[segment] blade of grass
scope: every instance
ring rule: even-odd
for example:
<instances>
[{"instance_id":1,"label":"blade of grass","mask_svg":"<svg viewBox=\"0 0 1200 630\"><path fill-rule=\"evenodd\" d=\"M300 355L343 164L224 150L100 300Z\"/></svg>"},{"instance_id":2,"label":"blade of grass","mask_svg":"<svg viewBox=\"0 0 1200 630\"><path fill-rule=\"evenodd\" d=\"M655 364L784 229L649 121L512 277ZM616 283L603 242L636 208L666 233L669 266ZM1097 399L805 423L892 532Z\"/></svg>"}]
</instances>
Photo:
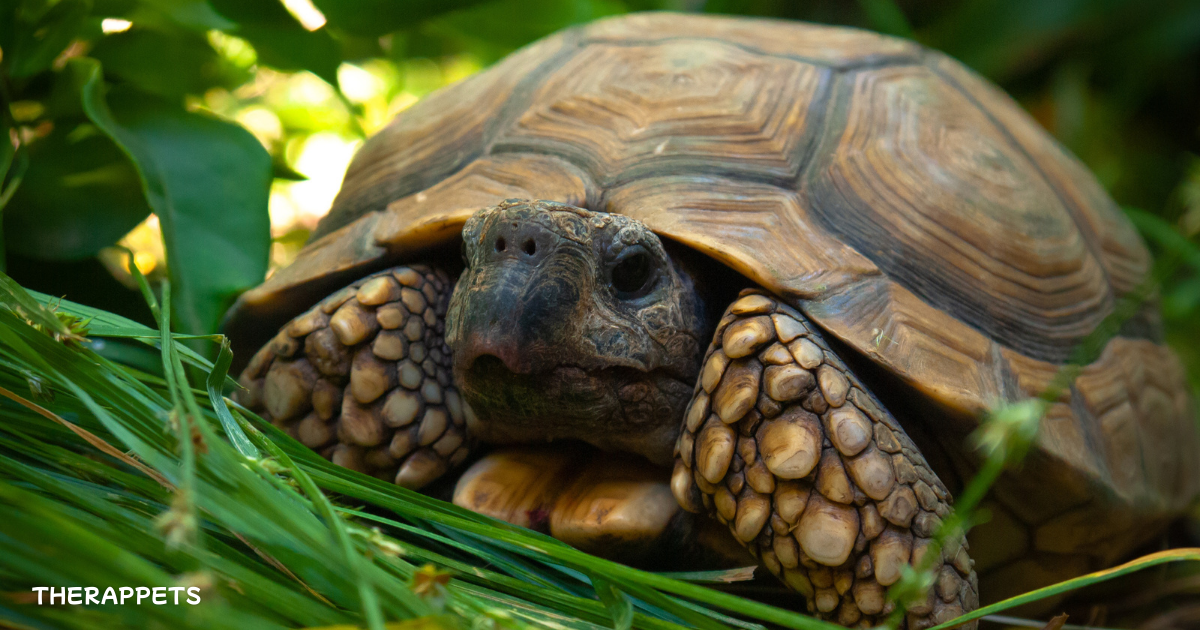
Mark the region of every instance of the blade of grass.
<instances>
[{"instance_id":1,"label":"blade of grass","mask_svg":"<svg viewBox=\"0 0 1200 630\"><path fill-rule=\"evenodd\" d=\"M226 378L233 356L228 339L221 335L220 350L212 370L206 380L206 384L210 402L226 434L236 449L244 456L250 459L258 459L260 455L258 449L253 445L232 416L223 396L221 390Z\"/></svg>"},{"instance_id":2,"label":"blade of grass","mask_svg":"<svg viewBox=\"0 0 1200 630\"><path fill-rule=\"evenodd\" d=\"M594 577L592 580L595 591L598 597L604 604L612 618L613 623L612 630L629 630L632 624L633 616L633 605L629 597L612 583L602 578Z\"/></svg>"},{"instance_id":3,"label":"blade of grass","mask_svg":"<svg viewBox=\"0 0 1200 630\"><path fill-rule=\"evenodd\" d=\"M360 569L361 557L355 549L341 518L337 515L328 499L318 488L304 471L298 468L284 452L268 440L262 438L261 443L266 449L269 455L279 460L282 466L291 470L305 495L316 505L320 514L331 528L338 545L341 546L346 555L347 568L357 575L358 593L364 616L371 630L381 630L384 625L384 618L373 586ZM410 599L409 604L414 611L428 614L432 612L420 600ZM249 428L251 433L258 433L246 422L242 429Z\"/></svg>"},{"instance_id":4,"label":"blade of grass","mask_svg":"<svg viewBox=\"0 0 1200 630\"><path fill-rule=\"evenodd\" d=\"M959 626L984 616L1102 582L1147 568L1165 563L1183 561L1200 561L1200 548L1180 548L1150 554L1120 565L1061 582L995 603L936 626L930 630L945 630Z\"/></svg>"},{"instance_id":5,"label":"blade of grass","mask_svg":"<svg viewBox=\"0 0 1200 630\"><path fill-rule=\"evenodd\" d=\"M0 274L0 303L18 315L25 318L53 334L56 338L67 339L78 339L77 335L70 330L65 323L31 297L21 286L5 274Z\"/></svg>"},{"instance_id":6,"label":"blade of grass","mask_svg":"<svg viewBox=\"0 0 1200 630\"><path fill-rule=\"evenodd\" d=\"M482 517L448 504L443 504L428 512L414 510L416 500L410 503L406 494L416 494L391 484L365 477L357 482L350 482L342 477L346 469L335 470L330 462L305 460L304 453L289 453L312 467L308 471L321 487L392 510L405 517L420 518L513 544L513 549L532 559L564 563L628 586L637 585L699 601L757 619L792 628L836 630L840 627L804 615L637 569L591 556L544 536L532 532L493 526Z\"/></svg>"},{"instance_id":7,"label":"blade of grass","mask_svg":"<svg viewBox=\"0 0 1200 630\"><path fill-rule=\"evenodd\" d=\"M174 487L167 479L141 462L122 452L90 432L68 421L40 406L0 386L0 395L10 399L49 419L54 421L67 428L104 453L118 459L141 472L165 487L170 488Z\"/></svg>"},{"instance_id":8,"label":"blade of grass","mask_svg":"<svg viewBox=\"0 0 1200 630\"><path fill-rule=\"evenodd\" d=\"M753 580L757 566L748 566L722 570L679 572L658 572L659 575L678 580L696 583L732 583Z\"/></svg>"},{"instance_id":9,"label":"blade of grass","mask_svg":"<svg viewBox=\"0 0 1200 630\"><path fill-rule=\"evenodd\" d=\"M81 479L103 477L103 472L61 452L33 449L21 460L48 468L44 476L16 467L0 474L0 480L24 474L27 484L36 477L58 501L55 509L97 531L108 532L154 564L232 581L248 592L266 594L255 600L219 585L239 615L266 615L273 622L342 613L345 621L369 621L372 606L380 610L377 620L403 619L433 611L407 587L414 565L382 551L389 545L412 545L384 534L373 534L337 509L324 493L339 492L348 501L365 501L396 513L409 530L387 526L387 532L415 540L424 559L445 566L464 561L433 554L434 547L465 559L465 564L455 564L460 569L489 565L514 574L513 582L486 568L451 579L446 610L465 620L491 617L504 625L591 628L613 622L603 603L592 598L588 575L608 582L630 599L629 626L665 630L681 622L697 627L759 627L711 610L715 604L738 615L782 622L788 628L834 627L790 612L667 577L638 571L583 554L545 536L461 510L451 505L334 466L255 416L242 417L240 407L221 397L232 417L265 459L247 460L217 427L222 422L215 398L222 375L215 364L191 358L164 322L169 289L158 312L160 331L96 316L99 330L140 340L159 349L164 367L162 379L124 368L93 353L86 345L64 345L16 316L0 312L0 385L12 392L34 377L58 393L43 407L129 453L178 488L190 477L197 518L196 542L169 551L149 526L150 518L167 509L165 493L109 476L111 490ZM93 449L84 438L16 403L0 405L0 458L18 454L15 430L76 449ZM88 627L83 618L48 608L35 613L64 627ZM213 385L202 390L190 388L183 363L204 367ZM38 570L28 555L18 567L0 563L0 578L15 569L26 573ZM192 472L185 470L185 442L194 446ZM310 605L289 607L284 593ZM173 412L177 430L163 433ZM71 305L60 303L56 307L71 315ZM106 454L108 465L125 466Z\"/></svg>"},{"instance_id":10,"label":"blade of grass","mask_svg":"<svg viewBox=\"0 0 1200 630\"><path fill-rule=\"evenodd\" d=\"M1049 627L1047 622L1008 616L998 615L988 615L982 620L1004 625L1034 628L1044 630ZM1058 630L1116 630L1116 629L1104 627L1087 625L1080 625L1065 623L1058 627Z\"/></svg>"}]
</instances>

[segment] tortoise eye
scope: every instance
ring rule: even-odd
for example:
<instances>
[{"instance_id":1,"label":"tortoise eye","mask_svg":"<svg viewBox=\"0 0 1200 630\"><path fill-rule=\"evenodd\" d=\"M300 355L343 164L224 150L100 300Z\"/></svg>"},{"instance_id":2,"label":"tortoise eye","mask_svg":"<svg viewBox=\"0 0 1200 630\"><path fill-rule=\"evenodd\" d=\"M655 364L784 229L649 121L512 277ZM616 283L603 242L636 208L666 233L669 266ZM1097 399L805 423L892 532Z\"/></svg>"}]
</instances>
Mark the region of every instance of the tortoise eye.
<instances>
[{"instance_id":1,"label":"tortoise eye","mask_svg":"<svg viewBox=\"0 0 1200 630\"><path fill-rule=\"evenodd\" d=\"M613 267L611 273L611 284L617 292L618 297L622 299L631 299L640 297L652 276L653 269L650 257L646 252L639 252L625 258Z\"/></svg>"}]
</instances>

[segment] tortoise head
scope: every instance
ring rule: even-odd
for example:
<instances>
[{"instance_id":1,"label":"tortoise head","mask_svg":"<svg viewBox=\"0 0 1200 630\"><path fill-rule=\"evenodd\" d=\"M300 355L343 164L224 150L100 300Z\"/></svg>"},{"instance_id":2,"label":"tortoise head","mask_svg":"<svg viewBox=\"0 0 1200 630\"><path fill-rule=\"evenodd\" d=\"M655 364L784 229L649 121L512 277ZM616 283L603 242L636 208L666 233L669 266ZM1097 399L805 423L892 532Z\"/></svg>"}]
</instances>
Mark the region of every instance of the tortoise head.
<instances>
[{"instance_id":1,"label":"tortoise head","mask_svg":"<svg viewBox=\"0 0 1200 630\"><path fill-rule=\"evenodd\" d=\"M479 418L478 436L495 443L543 442L554 439L580 439L602 448L634 452L660 463L668 463L681 417L693 389L708 326L700 298L695 293L691 277L650 230L634 219L551 202L508 201L476 213L463 228L464 269L448 306L446 340L452 352L456 381Z\"/></svg>"}]
</instances>

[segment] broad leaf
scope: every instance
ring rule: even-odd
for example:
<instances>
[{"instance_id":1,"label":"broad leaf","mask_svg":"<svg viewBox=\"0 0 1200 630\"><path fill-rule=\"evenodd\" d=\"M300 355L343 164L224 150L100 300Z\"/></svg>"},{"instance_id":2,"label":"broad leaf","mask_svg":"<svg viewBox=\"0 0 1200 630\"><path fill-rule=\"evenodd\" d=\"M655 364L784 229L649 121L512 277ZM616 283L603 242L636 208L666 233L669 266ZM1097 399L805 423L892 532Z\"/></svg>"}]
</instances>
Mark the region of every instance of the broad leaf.
<instances>
[{"instance_id":1,"label":"broad leaf","mask_svg":"<svg viewBox=\"0 0 1200 630\"><path fill-rule=\"evenodd\" d=\"M270 243L270 228L267 205L271 175L271 158L255 138L241 127L203 114L192 113L131 90L115 90L106 96L98 64L89 60L80 62L93 64L92 75L84 90L84 106L90 118L125 150L136 166L150 207L160 217L171 280L176 292L176 319L182 331L199 334L214 331L224 311L240 292L264 279Z\"/></svg>"},{"instance_id":2,"label":"broad leaf","mask_svg":"<svg viewBox=\"0 0 1200 630\"><path fill-rule=\"evenodd\" d=\"M215 86L232 87L247 79L248 75L233 68L222 59L203 36L182 31L168 32L136 27L128 31L107 36L99 40L89 55L100 61L107 76L127 83L142 91L170 98L179 98L186 94L201 94Z\"/></svg>"},{"instance_id":3,"label":"broad leaf","mask_svg":"<svg viewBox=\"0 0 1200 630\"><path fill-rule=\"evenodd\" d=\"M114 243L146 217L151 211L143 196L137 173L117 146L91 123L65 120L59 122L51 134L28 144L29 166L19 187L4 212L5 240L9 251L33 258L61 260L78 260L93 256L102 248Z\"/></svg>"},{"instance_id":4,"label":"broad leaf","mask_svg":"<svg viewBox=\"0 0 1200 630\"><path fill-rule=\"evenodd\" d=\"M337 85L337 69L341 61L341 51L339 46L324 28L309 32L276 0L210 0L213 7L224 16L241 25L229 32L250 42L256 50L260 62L281 70L309 70L332 85Z\"/></svg>"},{"instance_id":5,"label":"broad leaf","mask_svg":"<svg viewBox=\"0 0 1200 630\"><path fill-rule=\"evenodd\" d=\"M13 78L23 78L30 77L49 68L55 59L85 27L91 3L85 0L63 0L58 3L29 1L19 3L10 1L10 11L6 11L5 21L12 21L4 30L13 29L4 36L4 55L7 74Z\"/></svg>"},{"instance_id":6,"label":"broad leaf","mask_svg":"<svg viewBox=\"0 0 1200 630\"><path fill-rule=\"evenodd\" d=\"M15 148L10 139L10 125L7 112L0 112L0 190L2 190L15 155Z\"/></svg>"},{"instance_id":7,"label":"broad leaf","mask_svg":"<svg viewBox=\"0 0 1200 630\"><path fill-rule=\"evenodd\" d=\"M449 14L431 21L430 30L468 43L473 52L486 59L495 60L528 43L566 27L591 21L624 12L623 5L613 0L495 0ZM514 21L510 16L523 13L529 15L526 19Z\"/></svg>"},{"instance_id":8,"label":"broad leaf","mask_svg":"<svg viewBox=\"0 0 1200 630\"><path fill-rule=\"evenodd\" d=\"M204 33L210 30L228 30L237 26L226 19L204 0L139 0L135 11L128 16L137 25L179 26L198 33Z\"/></svg>"},{"instance_id":9,"label":"broad leaf","mask_svg":"<svg viewBox=\"0 0 1200 630\"><path fill-rule=\"evenodd\" d=\"M352 34L371 37L383 35L402 28L412 26L426 19L450 11L479 4L479 0L414 0L407 2L396 2L392 0L314 0L314 5L324 13L330 26L340 29ZM510 13L502 23L511 27L516 20L512 20Z\"/></svg>"},{"instance_id":10,"label":"broad leaf","mask_svg":"<svg viewBox=\"0 0 1200 630\"><path fill-rule=\"evenodd\" d=\"M293 21L292 25L245 25L233 33L244 38L254 46L260 62L275 68L288 71L307 70L334 86L338 85L337 70L341 62L341 52L338 45L324 28L309 33Z\"/></svg>"}]
</instances>

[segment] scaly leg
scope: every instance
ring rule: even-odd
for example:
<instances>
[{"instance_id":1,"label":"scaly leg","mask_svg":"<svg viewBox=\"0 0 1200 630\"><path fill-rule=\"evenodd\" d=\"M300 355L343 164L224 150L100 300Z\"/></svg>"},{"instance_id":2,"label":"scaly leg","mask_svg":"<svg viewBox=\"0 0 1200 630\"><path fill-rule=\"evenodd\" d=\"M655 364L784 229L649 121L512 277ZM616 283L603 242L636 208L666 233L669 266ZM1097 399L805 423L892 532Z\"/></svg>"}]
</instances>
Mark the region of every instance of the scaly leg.
<instances>
[{"instance_id":1,"label":"scaly leg","mask_svg":"<svg viewBox=\"0 0 1200 630\"><path fill-rule=\"evenodd\" d=\"M950 510L951 496L895 419L873 398L802 314L761 291L745 291L728 309L717 330L678 441L671 489L683 508L716 516L778 577L805 596L811 613L847 626L881 623L895 606L884 598L886 589L900 578L902 566L922 559L934 531ZM933 566L938 579L925 600L907 610L907 628L926 628L977 607L977 580L963 539L950 540Z\"/></svg>"},{"instance_id":2,"label":"scaly leg","mask_svg":"<svg viewBox=\"0 0 1200 630\"><path fill-rule=\"evenodd\" d=\"M453 284L443 270L415 265L386 270L367 276L338 291L293 320L253 357L238 381L245 387L238 401L337 464L417 489L466 459L469 447L467 424L474 418L452 382L450 353L443 340L444 320Z\"/></svg>"}]
</instances>

